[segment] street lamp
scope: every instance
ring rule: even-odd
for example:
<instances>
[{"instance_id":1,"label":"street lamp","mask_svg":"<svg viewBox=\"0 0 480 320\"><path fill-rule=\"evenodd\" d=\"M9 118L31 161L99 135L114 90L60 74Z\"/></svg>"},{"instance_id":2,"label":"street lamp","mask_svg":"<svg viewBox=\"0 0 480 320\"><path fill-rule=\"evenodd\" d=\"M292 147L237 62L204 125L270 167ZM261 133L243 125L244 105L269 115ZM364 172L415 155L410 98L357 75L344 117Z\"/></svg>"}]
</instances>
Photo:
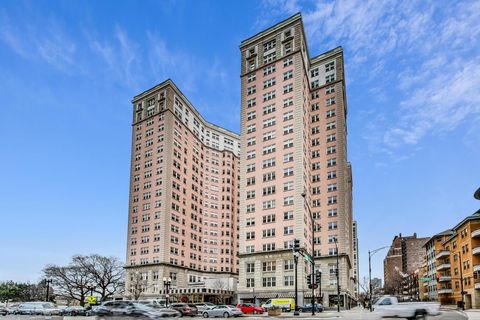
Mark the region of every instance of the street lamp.
<instances>
[{"instance_id":1,"label":"street lamp","mask_svg":"<svg viewBox=\"0 0 480 320\"><path fill-rule=\"evenodd\" d=\"M385 246L371 251L370 250L368 251L369 257L369 283L370 309L371 313L373 311L372 306L372 293L373 295L372 288L371 269L371 257L376 253L382 250L391 247L389 246Z\"/></svg>"},{"instance_id":2,"label":"street lamp","mask_svg":"<svg viewBox=\"0 0 480 320\"><path fill-rule=\"evenodd\" d=\"M298 307L298 271L297 267L298 263L298 252L294 252L294 257L295 275L295 303L294 316L298 316L300 315ZM295 241L297 240L296 238Z\"/></svg>"},{"instance_id":3,"label":"street lamp","mask_svg":"<svg viewBox=\"0 0 480 320\"><path fill-rule=\"evenodd\" d=\"M336 249L336 271L337 289L337 312L340 312L340 292L339 273L339 253L337 243L337 239L335 236L335 240L334 242Z\"/></svg>"},{"instance_id":4,"label":"street lamp","mask_svg":"<svg viewBox=\"0 0 480 320\"><path fill-rule=\"evenodd\" d=\"M169 304L169 289L171 285L172 281L171 277L163 277L163 283L166 290L166 304L167 308Z\"/></svg>"},{"instance_id":5,"label":"street lamp","mask_svg":"<svg viewBox=\"0 0 480 320\"><path fill-rule=\"evenodd\" d=\"M87 284L86 288L89 290L90 290L90 296L93 296L93 292L95 288L95 285L93 284Z\"/></svg>"},{"instance_id":6,"label":"street lamp","mask_svg":"<svg viewBox=\"0 0 480 320\"><path fill-rule=\"evenodd\" d=\"M305 203L310 215L312 223L312 253L311 255L312 277L314 276L315 268L314 256L315 252L314 249L315 239L314 234L315 236L315 225L314 218L312 213L308 202L306 198L306 194L304 191L301 195L304 199L304 203ZM312 280L312 296L311 300L312 308L312 315L315 315L315 289Z\"/></svg>"},{"instance_id":7,"label":"street lamp","mask_svg":"<svg viewBox=\"0 0 480 320\"><path fill-rule=\"evenodd\" d=\"M49 300L49 294L50 284L52 283L52 279L48 278L45 279L46 289L46 302L50 301Z\"/></svg>"}]
</instances>

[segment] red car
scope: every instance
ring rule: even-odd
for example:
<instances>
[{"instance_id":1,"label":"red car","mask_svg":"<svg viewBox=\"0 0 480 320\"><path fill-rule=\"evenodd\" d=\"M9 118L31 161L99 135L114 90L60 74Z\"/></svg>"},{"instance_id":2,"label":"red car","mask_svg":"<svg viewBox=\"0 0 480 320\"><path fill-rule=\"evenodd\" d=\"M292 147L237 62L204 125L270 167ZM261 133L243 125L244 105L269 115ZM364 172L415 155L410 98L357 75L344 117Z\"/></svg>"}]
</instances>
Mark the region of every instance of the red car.
<instances>
[{"instance_id":1,"label":"red car","mask_svg":"<svg viewBox=\"0 0 480 320\"><path fill-rule=\"evenodd\" d=\"M259 306L255 306L254 304L250 303L244 303L240 304L236 304L238 305L236 307L246 314L249 313L257 314L261 314L265 312L264 308Z\"/></svg>"}]
</instances>

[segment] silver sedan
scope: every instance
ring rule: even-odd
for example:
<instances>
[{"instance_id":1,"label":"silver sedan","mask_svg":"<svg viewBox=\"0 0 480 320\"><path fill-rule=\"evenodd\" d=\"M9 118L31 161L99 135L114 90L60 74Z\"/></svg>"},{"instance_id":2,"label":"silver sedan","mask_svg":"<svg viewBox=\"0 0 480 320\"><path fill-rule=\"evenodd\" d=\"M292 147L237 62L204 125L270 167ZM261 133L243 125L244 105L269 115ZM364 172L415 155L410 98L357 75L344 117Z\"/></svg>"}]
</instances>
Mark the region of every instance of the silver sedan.
<instances>
[{"instance_id":1,"label":"silver sedan","mask_svg":"<svg viewBox=\"0 0 480 320\"><path fill-rule=\"evenodd\" d=\"M237 317L242 315L243 313L241 310L233 306L227 305L218 305L212 309L203 311L202 315L204 318L213 317L222 317L226 318L231 317Z\"/></svg>"}]
</instances>

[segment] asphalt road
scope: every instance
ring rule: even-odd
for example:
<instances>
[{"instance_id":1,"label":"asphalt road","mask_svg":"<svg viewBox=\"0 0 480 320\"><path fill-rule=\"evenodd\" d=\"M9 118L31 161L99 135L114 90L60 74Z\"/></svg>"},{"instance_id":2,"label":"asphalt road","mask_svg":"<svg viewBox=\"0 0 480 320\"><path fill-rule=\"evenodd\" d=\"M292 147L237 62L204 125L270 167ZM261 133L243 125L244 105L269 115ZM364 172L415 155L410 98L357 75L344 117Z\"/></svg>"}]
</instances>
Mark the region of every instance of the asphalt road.
<instances>
[{"instance_id":1,"label":"asphalt road","mask_svg":"<svg viewBox=\"0 0 480 320\"><path fill-rule=\"evenodd\" d=\"M245 315L239 318L242 319L264 319L268 318L287 319L338 319L361 320L378 320L379 318L375 312L372 313L367 310L361 309L356 309L348 311L343 311L340 313L333 311L327 311L320 313L318 313L314 316L308 313L302 313L300 316L294 317L292 313L284 313L278 317L268 317L266 314L253 316L254 315ZM480 319L477 315L480 316L480 312L475 313L469 317L467 314L453 310L444 310L440 315L427 317L426 320L453 320ZM4 317L0 317L0 320L95 320L95 317L60 317L56 316L52 317L36 316L29 316L9 315ZM123 320L122 318L114 319L110 320ZM185 319L193 319L189 317L185 317ZM196 319L202 318L199 315Z\"/></svg>"}]
</instances>

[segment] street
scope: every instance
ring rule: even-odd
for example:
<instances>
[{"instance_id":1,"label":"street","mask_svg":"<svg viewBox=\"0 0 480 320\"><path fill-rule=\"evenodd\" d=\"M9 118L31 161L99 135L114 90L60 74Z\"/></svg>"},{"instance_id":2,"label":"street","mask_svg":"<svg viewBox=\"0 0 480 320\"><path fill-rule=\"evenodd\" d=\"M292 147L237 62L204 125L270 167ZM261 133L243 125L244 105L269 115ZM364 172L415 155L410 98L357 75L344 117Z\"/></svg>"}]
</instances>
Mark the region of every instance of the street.
<instances>
[{"instance_id":1,"label":"street","mask_svg":"<svg viewBox=\"0 0 480 320\"><path fill-rule=\"evenodd\" d=\"M351 310L338 313L334 311L327 311L320 313L318 313L314 316L308 313L301 313L300 316L293 316L293 313L284 313L277 317L269 317L266 313L262 315L245 315L239 318L254 319L276 318L281 319L340 319L363 320L374 320L379 319L377 314L374 312L372 313L367 310L360 308L356 308ZM430 320L462 320L467 319L476 320L480 320L480 312L473 311L464 313L456 310L442 310L441 314L437 316L430 316L425 319ZM0 318L4 320L82 320L95 319L92 317L64 317L56 316L52 317L36 316L29 316L10 315Z\"/></svg>"}]
</instances>

